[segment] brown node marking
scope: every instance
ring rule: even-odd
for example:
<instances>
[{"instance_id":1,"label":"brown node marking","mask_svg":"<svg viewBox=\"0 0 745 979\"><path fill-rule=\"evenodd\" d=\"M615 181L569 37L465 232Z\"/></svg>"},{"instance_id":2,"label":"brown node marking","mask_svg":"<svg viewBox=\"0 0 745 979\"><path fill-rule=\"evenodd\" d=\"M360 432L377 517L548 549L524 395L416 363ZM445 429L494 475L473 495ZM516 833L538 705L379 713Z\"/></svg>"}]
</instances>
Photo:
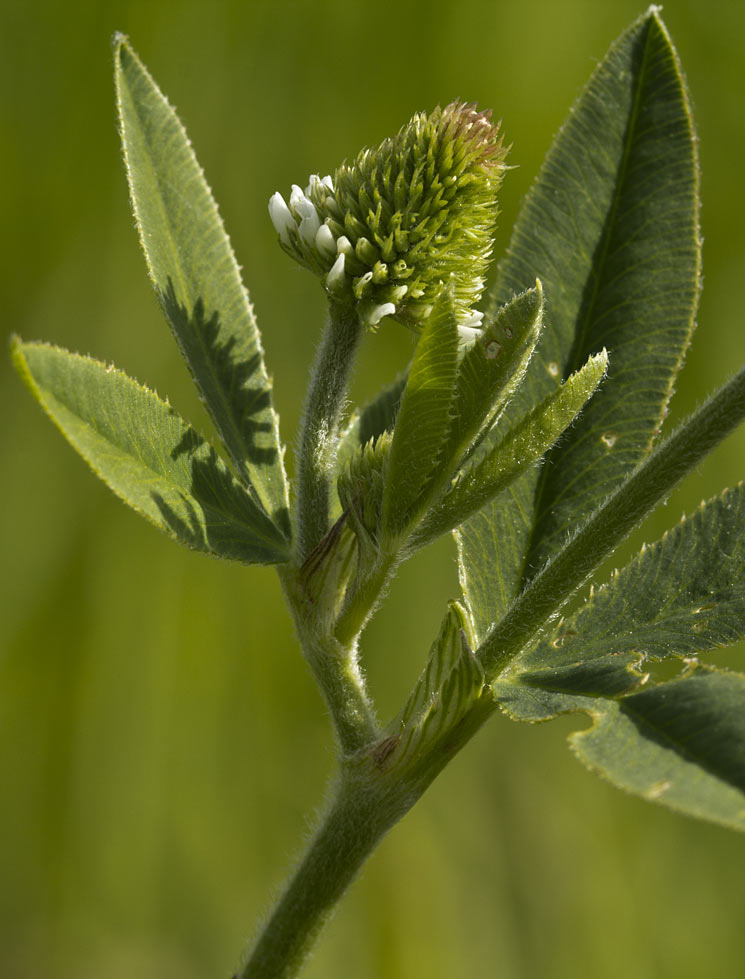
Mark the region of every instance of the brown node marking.
<instances>
[{"instance_id":1,"label":"brown node marking","mask_svg":"<svg viewBox=\"0 0 745 979\"><path fill-rule=\"evenodd\" d=\"M384 739L373 748L371 754L373 760L377 767L382 768L387 760L396 748L400 740L400 734L395 734Z\"/></svg>"}]
</instances>

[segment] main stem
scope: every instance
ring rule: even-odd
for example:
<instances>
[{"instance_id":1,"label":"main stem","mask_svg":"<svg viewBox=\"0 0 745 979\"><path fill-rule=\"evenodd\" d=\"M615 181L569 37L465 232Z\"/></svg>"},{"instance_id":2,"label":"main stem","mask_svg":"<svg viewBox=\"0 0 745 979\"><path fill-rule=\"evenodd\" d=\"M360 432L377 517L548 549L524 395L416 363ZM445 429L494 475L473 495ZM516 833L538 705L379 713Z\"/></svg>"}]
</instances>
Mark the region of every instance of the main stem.
<instances>
[{"instance_id":1,"label":"main stem","mask_svg":"<svg viewBox=\"0 0 745 979\"><path fill-rule=\"evenodd\" d=\"M407 810L408 805L389 796L370 780L342 777L336 795L307 851L254 945L244 966L233 979L294 979L299 973L320 931L331 915L336 905L382 837Z\"/></svg>"}]
</instances>

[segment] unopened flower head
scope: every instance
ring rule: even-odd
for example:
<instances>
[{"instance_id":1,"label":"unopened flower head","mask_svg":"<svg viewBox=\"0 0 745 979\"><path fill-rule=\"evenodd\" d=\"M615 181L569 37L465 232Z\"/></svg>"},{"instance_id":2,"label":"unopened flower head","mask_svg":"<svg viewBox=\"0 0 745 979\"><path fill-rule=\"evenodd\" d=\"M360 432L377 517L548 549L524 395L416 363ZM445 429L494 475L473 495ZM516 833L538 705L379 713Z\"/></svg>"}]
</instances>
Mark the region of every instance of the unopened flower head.
<instances>
[{"instance_id":1,"label":"unopened flower head","mask_svg":"<svg viewBox=\"0 0 745 979\"><path fill-rule=\"evenodd\" d=\"M392 316L416 331L430 313L435 296L444 283L452 283L459 325L465 339L480 326L481 314L472 309L480 298L492 246L497 214L497 194L504 170L506 150L488 112L478 112L474 105L455 102L426 114L416 114L393 138L384 140L378 147L361 151L352 163L343 163L331 177L312 176L305 190L294 184L288 203L276 192L269 202L270 214L284 250L321 278L330 296L356 303L361 321L372 328L385 316Z\"/></svg>"}]
</instances>

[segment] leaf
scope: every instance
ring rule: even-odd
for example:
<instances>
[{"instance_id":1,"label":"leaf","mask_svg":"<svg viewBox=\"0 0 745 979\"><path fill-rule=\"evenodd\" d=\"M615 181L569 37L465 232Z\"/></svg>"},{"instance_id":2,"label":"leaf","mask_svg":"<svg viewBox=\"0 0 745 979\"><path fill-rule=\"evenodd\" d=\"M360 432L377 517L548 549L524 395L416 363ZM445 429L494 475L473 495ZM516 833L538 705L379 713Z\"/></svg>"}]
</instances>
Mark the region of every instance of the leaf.
<instances>
[{"instance_id":1,"label":"leaf","mask_svg":"<svg viewBox=\"0 0 745 979\"><path fill-rule=\"evenodd\" d=\"M360 544L370 544L372 549L370 553L371 558L376 553L380 527L382 504L385 486L385 471L389 461L392 436L387 430L375 440L371 439L360 449L350 456L344 468L338 475L337 490L341 509L349 518L360 539Z\"/></svg>"},{"instance_id":2,"label":"leaf","mask_svg":"<svg viewBox=\"0 0 745 979\"><path fill-rule=\"evenodd\" d=\"M458 366L454 400L454 418L450 433L448 453L451 458L460 460L465 453L470 456L489 429L496 421L522 380L542 329L543 293L539 282L536 287L514 297L487 320L481 336L467 349Z\"/></svg>"},{"instance_id":3,"label":"leaf","mask_svg":"<svg viewBox=\"0 0 745 979\"><path fill-rule=\"evenodd\" d=\"M381 743L390 751L383 760L392 769L422 760L423 754L438 744L456 725L480 696L484 687L483 672L469 645L466 613L458 603L452 602L449 607L438 636L431 649L427 664L400 715L391 725L392 735Z\"/></svg>"},{"instance_id":4,"label":"leaf","mask_svg":"<svg viewBox=\"0 0 745 979\"><path fill-rule=\"evenodd\" d=\"M745 830L745 675L700 667L683 677L624 697L618 703L606 704L589 730L572 734L569 742L577 757L593 770L621 788L679 811L737 829Z\"/></svg>"},{"instance_id":5,"label":"leaf","mask_svg":"<svg viewBox=\"0 0 745 979\"><path fill-rule=\"evenodd\" d=\"M133 208L150 275L175 336L234 465L256 500L289 537L288 497L276 416L272 406L271 386L264 367L262 347L253 309L241 280L239 269L209 188L180 121L125 38L117 34L114 45L117 98L122 142Z\"/></svg>"},{"instance_id":6,"label":"leaf","mask_svg":"<svg viewBox=\"0 0 745 979\"><path fill-rule=\"evenodd\" d=\"M560 622L551 636L517 659L490 685L496 701L514 720L545 721L562 713L584 711L594 718L594 727L569 737L575 753L589 767L622 788L683 812L745 830L745 676L696 666L677 680L639 689L648 679L640 670L644 657L695 656L698 652L735 642L745 635L745 486L741 485L705 505L637 557L590 598L575 616Z\"/></svg>"},{"instance_id":7,"label":"leaf","mask_svg":"<svg viewBox=\"0 0 745 979\"><path fill-rule=\"evenodd\" d=\"M449 289L442 289L418 342L399 409L392 441L382 509L382 530L395 539L417 518L427 502L428 493L442 467L442 455L451 426L453 397L457 365L457 327L454 305Z\"/></svg>"},{"instance_id":8,"label":"leaf","mask_svg":"<svg viewBox=\"0 0 745 979\"><path fill-rule=\"evenodd\" d=\"M712 449L745 419L745 366L709 399L671 435L662 440L645 459L568 538L561 549L539 571L512 602L502 618L489 629L479 643L477 653L489 680L499 675L538 641L551 621L629 534Z\"/></svg>"},{"instance_id":9,"label":"leaf","mask_svg":"<svg viewBox=\"0 0 745 979\"><path fill-rule=\"evenodd\" d=\"M610 377L567 438L551 452L541 474L527 474L475 521L473 532L461 534L460 563L465 570L464 587L474 580L486 582L480 597L465 594L476 630L483 635L574 526L647 454L660 426L691 331L699 286L698 179L694 137L687 98L676 55L655 8L650 8L613 46L595 72L561 130L522 209L507 256L501 265L493 302L496 306L540 277L547 295L546 326L525 380L506 414L513 420L544 398L558 381L603 345L611 351Z\"/></svg>"},{"instance_id":10,"label":"leaf","mask_svg":"<svg viewBox=\"0 0 745 979\"><path fill-rule=\"evenodd\" d=\"M648 678L640 669L642 658L640 654L629 652L609 655L588 662L552 667L545 666L534 671L517 671L490 682L490 689L500 708L513 720L533 723L551 720L562 714L583 711L594 715L604 709L603 700L615 698L647 682Z\"/></svg>"},{"instance_id":11,"label":"leaf","mask_svg":"<svg viewBox=\"0 0 745 979\"><path fill-rule=\"evenodd\" d=\"M597 660L587 666L595 667L596 683L604 687L599 696L570 695L534 687L524 682L495 681L491 688L502 709L515 720L544 721L560 713L583 712L592 716L593 726L568 736L573 753L591 770L626 791L683 813L745 831L745 675L699 666L675 680L642 689L616 699L611 688L625 659L630 682L635 678L629 654L619 654L617 667ZM644 679L636 675L636 685Z\"/></svg>"},{"instance_id":12,"label":"leaf","mask_svg":"<svg viewBox=\"0 0 745 979\"><path fill-rule=\"evenodd\" d=\"M165 402L120 371L94 360L46 344L24 343L16 338L13 344L14 364L37 400L70 443L119 497L173 538L186 546L222 557L248 563L276 563L288 560L287 545L278 529L235 478L209 445Z\"/></svg>"},{"instance_id":13,"label":"leaf","mask_svg":"<svg viewBox=\"0 0 745 979\"><path fill-rule=\"evenodd\" d=\"M362 410L353 413L340 438L336 456L336 465L337 473L342 473L352 460L370 441L375 442L385 432L393 429L408 375L404 373L395 379L392 384L380 391L372 401L364 406Z\"/></svg>"},{"instance_id":14,"label":"leaf","mask_svg":"<svg viewBox=\"0 0 745 979\"><path fill-rule=\"evenodd\" d=\"M560 623L549 638L515 662L520 672L581 663L630 650L658 660L669 656L692 657L703 651L729 645L745 637L745 484L709 502L650 547L645 545L640 554L592 595L574 616Z\"/></svg>"},{"instance_id":15,"label":"leaf","mask_svg":"<svg viewBox=\"0 0 745 979\"><path fill-rule=\"evenodd\" d=\"M372 440L377 440L384 432L393 430L407 380L407 374L404 373L395 379L391 385L380 392L377 397L363 408L359 416L359 420L355 430L357 446L362 447Z\"/></svg>"},{"instance_id":16,"label":"leaf","mask_svg":"<svg viewBox=\"0 0 745 979\"><path fill-rule=\"evenodd\" d=\"M486 503L509 486L529 467L539 460L565 431L592 396L605 375L608 358L604 352L590 358L583 368L574 374L555 392L550 395L505 435L503 439L459 475L453 486L413 535L412 547L418 547L437 536L462 524ZM477 547L479 543L474 541L471 548Z\"/></svg>"},{"instance_id":17,"label":"leaf","mask_svg":"<svg viewBox=\"0 0 745 979\"><path fill-rule=\"evenodd\" d=\"M613 697L623 694L647 681L649 676L640 672L643 656L634 650L627 653L609 653L586 662L582 661L559 666L545 666L532 672L528 670L518 672L514 679L516 683L545 691L576 696Z\"/></svg>"}]
</instances>

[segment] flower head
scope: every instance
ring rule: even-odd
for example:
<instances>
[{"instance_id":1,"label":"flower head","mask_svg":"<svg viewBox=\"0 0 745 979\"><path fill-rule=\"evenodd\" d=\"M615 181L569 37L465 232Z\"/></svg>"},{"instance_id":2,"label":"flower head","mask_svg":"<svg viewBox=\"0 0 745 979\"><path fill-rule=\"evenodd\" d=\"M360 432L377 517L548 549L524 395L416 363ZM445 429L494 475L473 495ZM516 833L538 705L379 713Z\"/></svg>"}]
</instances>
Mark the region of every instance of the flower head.
<instances>
[{"instance_id":1,"label":"flower head","mask_svg":"<svg viewBox=\"0 0 745 979\"><path fill-rule=\"evenodd\" d=\"M454 102L428 114L418 113L394 136L373 149L363 149L351 163L344 162L331 177L312 176L305 190L293 185L288 204L278 192L269 201L270 214L284 250L321 278L330 295L356 303L361 322L373 328L384 316L392 316L416 331L429 314L436 294L444 283L452 282L457 315L464 338L480 324L481 314L472 309L481 297L497 216L497 194L505 167L506 148L488 112L479 112L473 104Z\"/></svg>"}]
</instances>

